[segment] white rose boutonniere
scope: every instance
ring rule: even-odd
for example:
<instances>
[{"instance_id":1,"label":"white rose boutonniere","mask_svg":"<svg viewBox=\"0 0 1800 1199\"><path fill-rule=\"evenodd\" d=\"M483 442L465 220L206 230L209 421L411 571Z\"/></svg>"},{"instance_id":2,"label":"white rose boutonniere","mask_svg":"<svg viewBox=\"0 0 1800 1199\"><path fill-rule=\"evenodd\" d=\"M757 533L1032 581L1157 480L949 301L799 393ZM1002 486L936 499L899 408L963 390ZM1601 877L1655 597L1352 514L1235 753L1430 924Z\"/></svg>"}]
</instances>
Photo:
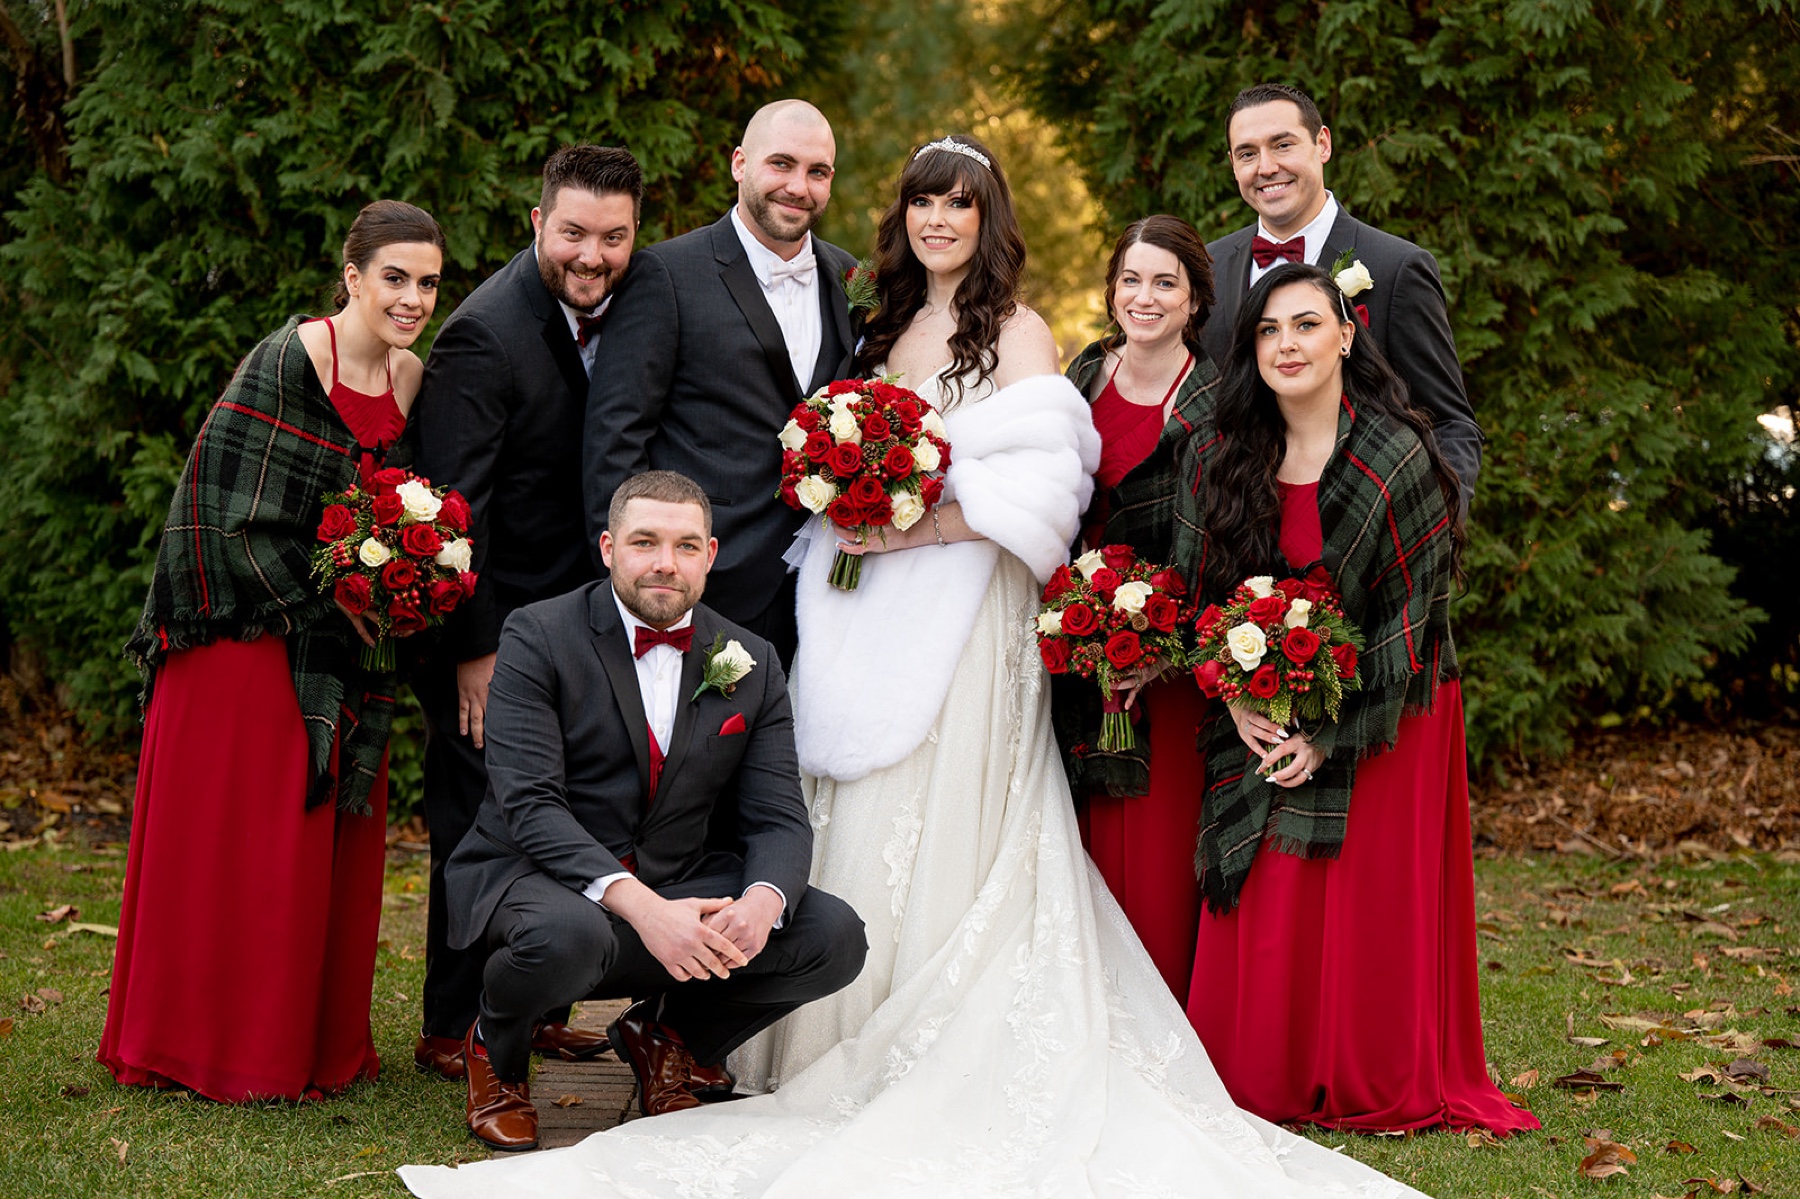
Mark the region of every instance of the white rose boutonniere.
<instances>
[{"instance_id":1,"label":"white rose boutonniere","mask_svg":"<svg viewBox=\"0 0 1800 1199\"><path fill-rule=\"evenodd\" d=\"M734 639L727 642L721 632L706 652L702 673L702 682L692 698L696 700L710 688L722 696L730 695L739 681L746 677L757 664L742 644Z\"/></svg>"}]
</instances>

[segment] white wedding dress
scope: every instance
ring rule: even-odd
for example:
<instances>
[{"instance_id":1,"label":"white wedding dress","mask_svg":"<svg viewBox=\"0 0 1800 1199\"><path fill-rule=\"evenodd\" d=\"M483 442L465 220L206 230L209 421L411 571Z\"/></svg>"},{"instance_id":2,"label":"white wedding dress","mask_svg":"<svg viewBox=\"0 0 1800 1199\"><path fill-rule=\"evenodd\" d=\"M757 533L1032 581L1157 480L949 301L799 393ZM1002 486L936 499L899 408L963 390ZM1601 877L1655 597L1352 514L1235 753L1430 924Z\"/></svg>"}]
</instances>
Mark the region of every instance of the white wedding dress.
<instances>
[{"instance_id":1,"label":"white wedding dress","mask_svg":"<svg viewBox=\"0 0 1800 1199\"><path fill-rule=\"evenodd\" d=\"M1363 1165L1235 1109L1184 1015L1083 852L1050 724L1048 690L1031 629L1040 586L1021 559L1000 551L943 704L922 743L898 761L848 782L820 779L811 783L816 884L848 901L866 921L871 953L861 977L843 992L801 1009L733 1056L742 1084L780 1086L773 1093L626 1124L569 1148L459 1167L403 1167L404 1182L426 1199L513 1199L813 1197L966 1197L1411 1196L1417 1193ZM909 636L931 636L931 628L893 631L895 655ZM863 584L891 560L870 557Z\"/></svg>"}]
</instances>

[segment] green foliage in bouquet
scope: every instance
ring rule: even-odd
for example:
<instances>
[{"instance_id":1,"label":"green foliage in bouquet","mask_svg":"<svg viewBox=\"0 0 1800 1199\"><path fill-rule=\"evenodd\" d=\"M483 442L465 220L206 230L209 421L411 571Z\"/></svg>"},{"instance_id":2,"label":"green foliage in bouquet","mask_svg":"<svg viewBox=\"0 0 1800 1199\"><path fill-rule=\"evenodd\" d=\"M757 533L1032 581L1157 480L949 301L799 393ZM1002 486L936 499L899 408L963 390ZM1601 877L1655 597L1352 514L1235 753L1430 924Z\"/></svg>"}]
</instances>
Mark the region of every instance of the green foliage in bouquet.
<instances>
[{"instance_id":1,"label":"green foliage in bouquet","mask_svg":"<svg viewBox=\"0 0 1800 1199\"><path fill-rule=\"evenodd\" d=\"M1149 212L1176 212L1212 239L1249 222L1225 158L1224 110L1240 87L1267 80L1298 85L1316 97L1335 136L1326 182L1353 212L1437 255L1473 408L1489 436L1473 508L1468 592L1453 607L1474 749L1557 750L1584 713L1659 700L1720 653L1744 645L1760 616L1705 531L1717 506L1773 448L1757 417L1800 396L1800 124L1800 2L1777 0L1597 5L1581 0L1441 0L1426 4L1063 0L1038 6L1014 62L1034 108L1059 126L1116 228Z\"/></svg>"}]
</instances>

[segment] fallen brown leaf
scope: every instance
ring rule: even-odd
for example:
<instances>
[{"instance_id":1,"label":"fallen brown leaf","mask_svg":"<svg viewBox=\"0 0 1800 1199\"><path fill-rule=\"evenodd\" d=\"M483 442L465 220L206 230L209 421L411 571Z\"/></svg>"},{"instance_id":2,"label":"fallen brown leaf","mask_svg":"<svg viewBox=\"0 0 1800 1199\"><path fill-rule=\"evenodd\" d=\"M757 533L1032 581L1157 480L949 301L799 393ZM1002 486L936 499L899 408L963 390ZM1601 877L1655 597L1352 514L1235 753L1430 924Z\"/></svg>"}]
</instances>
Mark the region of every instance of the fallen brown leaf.
<instances>
[{"instance_id":1,"label":"fallen brown leaf","mask_svg":"<svg viewBox=\"0 0 1800 1199\"><path fill-rule=\"evenodd\" d=\"M63 1097L79 1098L87 1096L90 1092L90 1088L86 1086L77 1084L66 1084L59 1089L59 1095Z\"/></svg>"},{"instance_id":2,"label":"fallen brown leaf","mask_svg":"<svg viewBox=\"0 0 1800 1199\"><path fill-rule=\"evenodd\" d=\"M46 1010L47 1004L41 997L32 993L27 993L21 997L19 1005L24 1011L33 1014L41 1013Z\"/></svg>"},{"instance_id":3,"label":"fallen brown leaf","mask_svg":"<svg viewBox=\"0 0 1800 1199\"><path fill-rule=\"evenodd\" d=\"M1683 1073L1678 1073L1677 1077L1684 1081L1695 1083L1703 1082L1712 1083L1723 1083L1725 1074L1718 1068L1710 1065L1697 1067L1694 1071Z\"/></svg>"},{"instance_id":4,"label":"fallen brown leaf","mask_svg":"<svg viewBox=\"0 0 1800 1199\"><path fill-rule=\"evenodd\" d=\"M1790 1050L1800 1048L1795 1042L1786 1038L1770 1038L1762 1040L1761 1044L1766 1048Z\"/></svg>"},{"instance_id":5,"label":"fallen brown leaf","mask_svg":"<svg viewBox=\"0 0 1800 1199\"><path fill-rule=\"evenodd\" d=\"M11 1017L0 1018L0 1038L10 1037L14 1030L14 1019Z\"/></svg>"},{"instance_id":6,"label":"fallen brown leaf","mask_svg":"<svg viewBox=\"0 0 1800 1199\"><path fill-rule=\"evenodd\" d=\"M580 1105L584 1102L581 1096L574 1094L565 1094L553 1101L555 1106L562 1108L566 1108Z\"/></svg>"},{"instance_id":7,"label":"fallen brown leaf","mask_svg":"<svg viewBox=\"0 0 1800 1199\"><path fill-rule=\"evenodd\" d=\"M1510 1081L1510 1085L1517 1087L1522 1090L1529 1090L1537 1084L1541 1075L1536 1068L1528 1069L1513 1077Z\"/></svg>"},{"instance_id":8,"label":"fallen brown leaf","mask_svg":"<svg viewBox=\"0 0 1800 1199\"><path fill-rule=\"evenodd\" d=\"M1667 1154L1685 1155L1697 1152L1696 1147L1686 1142L1671 1140L1664 1148L1663 1152Z\"/></svg>"},{"instance_id":9,"label":"fallen brown leaf","mask_svg":"<svg viewBox=\"0 0 1800 1199\"><path fill-rule=\"evenodd\" d=\"M72 919L79 915L79 910L75 905L63 904L47 911L37 914L34 919L41 922L50 923L58 923L64 920Z\"/></svg>"},{"instance_id":10,"label":"fallen brown leaf","mask_svg":"<svg viewBox=\"0 0 1800 1199\"><path fill-rule=\"evenodd\" d=\"M1730 1080L1739 1081L1767 1080L1771 1073L1767 1065L1747 1057L1739 1057L1726 1066L1725 1071Z\"/></svg>"},{"instance_id":11,"label":"fallen brown leaf","mask_svg":"<svg viewBox=\"0 0 1800 1199\"><path fill-rule=\"evenodd\" d=\"M1623 1090L1624 1083L1608 1080L1590 1070L1578 1070L1570 1074L1555 1079L1553 1085L1557 1087L1574 1090L1587 1089L1614 1091Z\"/></svg>"},{"instance_id":12,"label":"fallen brown leaf","mask_svg":"<svg viewBox=\"0 0 1800 1199\"><path fill-rule=\"evenodd\" d=\"M36 993L46 1004L54 1006L61 1003L64 998L63 993L53 988L40 988Z\"/></svg>"},{"instance_id":13,"label":"fallen brown leaf","mask_svg":"<svg viewBox=\"0 0 1800 1199\"><path fill-rule=\"evenodd\" d=\"M117 1138L108 1138L115 1151L119 1162L122 1166L126 1161L127 1155L129 1148L129 1142L121 1140Z\"/></svg>"},{"instance_id":14,"label":"fallen brown leaf","mask_svg":"<svg viewBox=\"0 0 1800 1199\"><path fill-rule=\"evenodd\" d=\"M1610 1140L1592 1136L1584 1138L1589 1153L1578 1166L1578 1173L1587 1178L1600 1179L1629 1173L1627 1167L1637 1162L1637 1155L1626 1146Z\"/></svg>"},{"instance_id":15,"label":"fallen brown leaf","mask_svg":"<svg viewBox=\"0 0 1800 1199\"><path fill-rule=\"evenodd\" d=\"M1755 1128L1776 1132L1790 1139L1800 1139L1800 1127L1789 1124L1774 1116L1764 1116L1756 1122Z\"/></svg>"},{"instance_id":16,"label":"fallen brown leaf","mask_svg":"<svg viewBox=\"0 0 1800 1199\"><path fill-rule=\"evenodd\" d=\"M1697 1096L1703 1101L1716 1102L1728 1105L1735 1105L1748 1106L1750 1102L1749 1098L1735 1091L1714 1093L1702 1093ZM1732 1135L1727 1131L1726 1136Z\"/></svg>"}]
</instances>

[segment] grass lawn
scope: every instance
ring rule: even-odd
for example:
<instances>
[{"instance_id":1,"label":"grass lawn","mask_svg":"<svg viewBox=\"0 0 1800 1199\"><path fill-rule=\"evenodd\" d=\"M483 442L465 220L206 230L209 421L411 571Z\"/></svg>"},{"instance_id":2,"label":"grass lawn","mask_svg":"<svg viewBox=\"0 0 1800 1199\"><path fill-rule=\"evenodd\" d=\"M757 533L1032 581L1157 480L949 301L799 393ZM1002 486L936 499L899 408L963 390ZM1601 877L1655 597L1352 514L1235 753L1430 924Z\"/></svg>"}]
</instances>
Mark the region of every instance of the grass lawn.
<instances>
[{"instance_id":1,"label":"grass lawn","mask_svg":"<svg viewBox=\"0 0 1800 1199\"><path fill-rule=\"evenodd\" d=\"M1438 1133L1402 1138L1316 1136L1436 1196L1532 1196L1800 1195L1800 1002L1786 979L1800 974L1800 863L1748 856L1718 861L1619 864L1578 857L1482 860L1476 865L1488 1055L1504 1089L1524 1096L1546 1127L1508 1142ZM328 1102L224 1107L185 1095L117 1087L93 1058L102 1023L114 940L73 924L115 924L123 872L122 851L41 844L0 854L0 1096L0 1197L111 1196L402 1196L391 1169L405 1162L446 1162L480 1155L461 1131L461 1089L417 1073L409 1062L422 968L425 876L422 858L391 864L374 994L374 1038L387 1067L380 1080ZM1612 1154L1623 1170L1599 1180L1582 1175L1589 1139L1602 1131L1636 1160ZM1599 1086L1556 1084L1583 1069L1597 1074ZM71 904L79 913L50 923L37 918Z\"/></svg>"}]
</instances>

